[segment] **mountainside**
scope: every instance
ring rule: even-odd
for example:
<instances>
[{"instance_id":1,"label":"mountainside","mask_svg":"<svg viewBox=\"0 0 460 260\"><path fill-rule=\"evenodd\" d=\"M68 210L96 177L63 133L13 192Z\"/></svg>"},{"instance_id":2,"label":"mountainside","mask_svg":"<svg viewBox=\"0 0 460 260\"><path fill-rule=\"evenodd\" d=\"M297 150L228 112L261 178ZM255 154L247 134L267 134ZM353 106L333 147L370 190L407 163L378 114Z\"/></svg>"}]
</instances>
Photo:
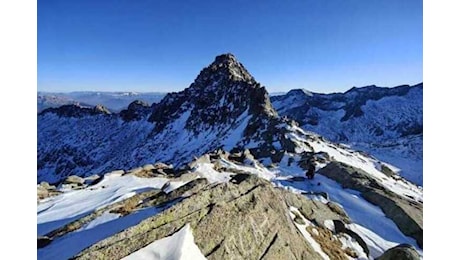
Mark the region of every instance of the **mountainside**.
<instances>
[{"instance_id":1,"label":"mountainside","mask_svg":"<svg viewBox=\"0 0 460 260\"><path fill-rule=\"evenodd\" d=\"M108 173L96 178L87 178L76 186L70 186L70 180L56 188L40 184L39 191L46 189L51 197L42 197L38 202L38 233L40 240L38 259L119 259L126 257L131 260L142 255L154 255L159 259L168 259L166 255L189 254L192 250L195 257L214 259L375 259L399 244L410 244L405 247L415 255L421 254L422 236L422 203L421 191L409 184L369 169L370 174L347 165L326 159L319 166L322 172L312 181L306 180L298 169L295 159L290 164L286 161L270 169L260 164L248 153L231 154L220 150L203 156L190 163L190 170L176 172L164 164L146 165L126 171L121 170ZM345 153L339 160L345 159L359 167L365 166L360 160L365 157ZM189 237L186 243L176 237L185 232L185 226ZM167 238L176 242L162 247L157 246ZM356 181L350 181L348 174Z\"/></svg>"},{"instance_id":2,"label":"mountainside","mask_svg":"<svg viewBox=\"0 0 460 260\"><path fill-rule=\"evenodd\" d=\"M154 103L159 101L164 97L165 93L149 92L145 93L131 92L99 92L88 91L84 92L73 92L65 93L43 92L38 92L37 99L37 106L38 112L40 112L47 108L53 108L65 105L73 104L87 106L91 106L102 105L108 108L109 110L117 112L127 107L131 103L136 100L139 100L145 102Z\"/></svg>"},{"instance_id":3,"label":"mountainside","mask_svg":"<svg viewBox=\"0 0 460 260\"><path fill-rule=\"evenodd\" d=\"M39 259L137 259L141 257L164 259L186 259L187 254L202 259L371 259L401 251L411 253L417 260L423 249L423 190L395 173L395 167L366 154L332 142L315 133L302 129L296 121L280 116L272 104L267 92L230 53L216 57L213 63L202 70L192 84L182 91L168 94L159 102L150 105L136 100L120 113L113 113L102 106L92 108L76 105L68 105L45 110L38 115L38 159L37 212ZM304 178L306 170L316 172L314 179Z\"/></svg>"},{"instance_id":4,"label":"mountainside","mask_svg":"<svg viewBox=\"0 0 460 260\"><path fill-rule=\"evenodd\" d=\"M124 116L129 109L117 114L100 114L83 116L77 118L55 112L58 110L46 110L39 114L38 123L38 181L56 182L72 174L84 176L122 168L126 169L136 165L161 161L173 164L178 167L195 156L199 156L206 152L220 148L227 150L249 148L258 158L267 157L276 160L284 150L292 150L293 144L285 135L288 120L281 120L273 109L265 88L255 81L242 65L231 55L221 55L209 66L202 70L190 87L180 92L167 94L159 103L144 111L144 115L151 113L147 118L141 116L136 120L129 120Z\"/></svg>"},{"instance_id":5,"label":"mountainside","mask_svg":"<svg viewBox=\"0 0 460 260\"><path fill-rule=\"evenodd\" d=\"M318 133L332 141L349 144L354 148L366 151L380 159L391 163L401 169L401 175L422 186L423 181L422 166L423 152L422 154L423 125L423 83L413 86L400 86L393 88L384 88L373 86L358 88L353 88L344 93L322 94L314 93L299 89L292 90L285 95L275 96L271 98L274 107L280 115L295 119L304 129Z\"/></svg>"}]
</instances>

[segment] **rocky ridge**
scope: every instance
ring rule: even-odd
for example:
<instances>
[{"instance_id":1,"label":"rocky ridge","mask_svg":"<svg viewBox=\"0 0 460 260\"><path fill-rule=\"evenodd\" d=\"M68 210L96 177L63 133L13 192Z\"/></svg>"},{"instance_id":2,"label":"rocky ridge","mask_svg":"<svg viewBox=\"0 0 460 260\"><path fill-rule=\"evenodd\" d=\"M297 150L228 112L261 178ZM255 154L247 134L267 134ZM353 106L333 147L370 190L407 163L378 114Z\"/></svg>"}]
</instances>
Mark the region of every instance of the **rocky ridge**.
<instances>
[{"instance_id":1,"label":"rocky ridge","mask_svg":"<svg viewBox=\"0 0 460 260\"><path fill-rule=\"evenodd\" d=\"M110 189L109 183L103 180L133 176L143 179L167 178L169 180L159 189L144 189L129 197L96 209L72 221L65 223L39 237L39 258L46 259L50 257L65 256L74 259L120 259L133 253L161 238L172 235L188 223L192 229L195 243L207 259L323 259L325 255L332 259L348 259L352 258L367 259L371 256L368 245L362 237L347 226L354 222L341 207L332 202L325 203L274 185L260 175L255 174L259 166L249 152L233 154L220 150L198 158L190 163L189 169L182 172L173 171L168 174L152 174L161 169L169 169L166 164L148 165L127 171L118 171L104 174L98 182L89 183L77 188L83 192L92 192L102 189ZM70 247L64 252L58 250L76 233L86 229L106 214L116 214L120 223L146 210L156 209L154 216L148 216L118 232L108 235L103 239L86 247ZM211 166L214 177L204 172L203 166ZM47 200L39 199L39 203L53 203L53 196ZM215 181L223 176L230 176L226 181ZM172 189L172 185L179 181L184 183ZM311 237L312 241L304 236Z\"/></svg>"},{"instance_id":2,"label":"rocky ridge","mask_svg":"<svg viewBox=\"0 0 460 260\"><path fill-rule=\"evenodd\" d=\"M368 86L360 88L355 87L343 93L319 94L300 89L292 90L284 95L275 96L271 98L274 107L280 115L295 119L303 129L317 133L334 142L346 143L356 149L365 151L400 168L402 176L419 185L423 184L422 164L423 154L423 82L414 86L404 85L391 88L386 88L374 86Z\"/></svg>"},{"instance_id":3,"label":"rocky ridge","mask_svg":"<svg viewBox=\"0 0 460 260\"><path fill-rule=\"evenodd\" d=\"M248 147L257 158L267 157L277 161L281 152L294 149L294 145L286 136L286 124L294 124L289 120L280 118L271 105L269 97L264 87L259 84L230 53L216 57L213 63L201 71L191 86L183 91L166 95L162 101L149 108L144 104L133 102L127 110L109 117L92 117L101 111L69 105L58 108L51 108L38 115L38 181L57 182L70 175L86 176L121 168L126 169L141 164L153 163L160 161L173 164L177 167L194 157L219 148L227 150L242 150ZM74 116L80 120L71 120Z\"/></svg>"},{"instance_id":4,"label":"rocky ridge","mask_svg":"<svg viewBox=\"0 0 460 260\"><path fill-rule=\"evenodd\" d=\"M421 248L423 239L422 213L423 201L421 189L404 180L382 162L364 154L330 142L319 135L302 130L295 121L279 117L271 104L265 89L255 81L232 54L217 56L213 63L202 71L193 84L182 92L168 94L161 102L152 106L134 102L124 115L96 116L91 114L75 117L73 113L58 115L56 111L39 114L38 180L47 180L55 185L40 184L37 188L40 215L52 220L56 206L47 207L63 192L108 192L115 179L126 178L133 183L141 182L140 177L156 187L135 189L117 197L116 202L84 212L84 216L72 215L63 222L49 221L39 225L42 249L38 254L46 258L53 255L59 247L66 245L82 231L107 217L122 220L113 233L88 242L82 247L74 248L61 257L94 258L117 257L130 254L156 240L174 233L188 223L192 227L196 243L205 256L212 259L234 255L244 259L275 258L324 258L324 254L334 259L377 257L390 247L377 248L352 222L363 220L353 214L349 216L346 211L354 208L340 200L341 196L355 195L346 191L338 197L329 193L334 182L361 194L360 205L370 202L378 206L402 231L396 241L412 243L405 235L414 237ZM250 253L243 251L227 233L235 233L238 226L228 226L227 232L208 234L206 229L221 227L222 222L242 223L250 217L260 224L260 217L267 215L277 220L271 226L261 228L259 241L252 225L242 232L238 243L251 245ZM315 161L322 185L314 186L302 176L310 160ZM232 108L224 117L219 113L226 108ZM113 171L99 178L93 175ZM347 241L354 245L347 249ZM113 191L124 190L125 185ZM155 212L149 216L142 212ZM401 226L415 222L406 228Z\"/></svg>"}]
</instances>

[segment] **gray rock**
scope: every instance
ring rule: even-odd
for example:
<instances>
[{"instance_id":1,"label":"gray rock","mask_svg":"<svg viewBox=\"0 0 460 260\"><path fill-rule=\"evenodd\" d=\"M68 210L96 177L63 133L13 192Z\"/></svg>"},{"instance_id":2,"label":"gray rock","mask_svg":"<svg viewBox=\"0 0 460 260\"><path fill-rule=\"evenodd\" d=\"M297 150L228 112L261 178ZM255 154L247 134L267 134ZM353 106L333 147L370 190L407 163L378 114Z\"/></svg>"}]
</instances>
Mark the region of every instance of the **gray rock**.
<instances>
[{"instance_id":1,"label":"gray rock","mask_svg":"<svg viewBox=\"0 0 460 260\"><path fill-rule=\"evenodd\" d=\"M168 209L133 226L86 249L74 258L79 259L119 259L142 248L156 240L173 234L186 224L190 223L193 233L195 242L203 254L209 259L322 259L296 228L293 221L289 215L289 206L298 207L302 213L307 212L308 217L314 224L326 219L344 219L322 203L309 200L302 196L275 187L269 182L252 175L244 174L237 174L230 182L211 186L192 184L188 187L183 186L174 191L176 195L167 195L170 199L182 194L188 194L186 198ZM342 250L339 245L335 250Z\"/></svg>"},{"instance_id":2,"label":"gray rock","mask_svg":"<svg viewBox=\"0 0 460 260\"><path fill-rule=\"evenodd\" d=\"M56 189L56 186L52 185L51 185L47 182L44 181L40 183L39 186L47 190L52 190Z\"/></svg>"},{"instance_id":3,"label":"gray rock","mask_svg":"<svg viewBox=\"0 0 460 260\"><path fill-rule=\"evenodd\" d=\"M410 245L406 244L401 244L397 246L392 248L391 248L384 252L380 257L376 258L376 260L417 260L421 259L420 255L418 253L415 249L415 248Z\"/></svg>"},{"instance_id":4,"label":"gray rock","mask_svg":"<svg viewBox=\"0 0 460 260\"><path fill-rule=\"evenodd\" d=\"M53 240L45 236L40 236L38 237L37 238L37 248L39 249L45 247L51 243L52 241Z\"/></svg>"},{"instance_id":5,"label":"gray rock","mask_svg":"<svg viewBox=\"0 0 460 260\"><path fill-rule=\"evenodd\" d=\"M103 178L100 176L96 174L95 174L93 175L92 175L88 177L84 178L85 184L90 185L94 185L100 182Z\"/></svg>"},{"instance_id":6,"label":"gray rock","mask_svg":"<svg viewBox=\"0 0 460 260\"><path fill-rule=\"evenodd\" d=\"M337 233L343 233L347 234L351 237L356 240L368 257L370 252L368 247L364 240L358 234L351 230L347 228L343 222L339 220L333 220L334 225L336 234Z\"/></svg>"},{"instance_id":7,"label":"gray rock","mask_svg":"<svg viewBox=\"0 0 460 260\"><path fill-rule=\"evenodd\" d=\"M149 171L150 171L156 168L154 165L150 164L147 164L142 167L144 169L142 170Z\"/></svg>"},{"instance_id":8,"label":"gray rock","mask_svg":"<svg viewBox=\"0 0 460 260\"><path fill-rule=\"evenodd\" d=\"M188 164L188 167L191 169L195 168L198 164L203 163L211 163L211 160L209 154L206 154L202 156L198 158L197 158Z\"/></svg>"},{"instance_id":9,"label":"gray rock","mask_svg":"<svg viewBox=\"0 0 460 260\"><path fill-rule=\"evenodd\" d=\"M362 197L371 203L380 207L387 217L394 221L402 233L415 239L419 247L423 249L423 204L398 195L386 189L362 170L353 167L339 162L331 162L325 167L319 170L318 173L334 180L341 184L345 188L353 189L361 192Z\"/></svg>"},{"instance_id":10,"label":"gray rock","mask_svg":"<svg viewBox=\"0 0 460 260\"><path fill-rule=\"evenodd\" d=\"M72 176L68 176L63 182L63 184L76 184L78 186L83 185L85 181L84 179L80 177L75 175L70 175Z\"/></svg>"},{"instance_id":11,"label":"gray rock","mask_svg":"<svg viewBox=\"0 0 460 260\"><path fill-rule=\"evenodd\" d=\"M55 186L50 185L46 182L43 182L38 185L37 186L37 201L60 194L62 192L57 191L55 188Z\"/></svg>"}]
</instances>

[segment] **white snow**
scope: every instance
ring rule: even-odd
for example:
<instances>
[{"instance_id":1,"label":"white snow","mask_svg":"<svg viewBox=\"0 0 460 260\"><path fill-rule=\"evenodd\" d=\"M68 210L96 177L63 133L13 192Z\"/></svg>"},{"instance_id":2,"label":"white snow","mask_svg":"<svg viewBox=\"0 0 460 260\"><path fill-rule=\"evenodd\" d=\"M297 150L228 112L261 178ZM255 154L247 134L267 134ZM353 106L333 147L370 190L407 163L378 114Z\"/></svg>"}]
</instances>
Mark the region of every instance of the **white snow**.
<instances>
[{"instance_id":1,"label":"white snow","mask_svg":"<svg viewBox=\"0 0 460 260\"><path fill-rule=\"evenodd\" d=\"M290 208L290 212L289 213L292 219L296 218L295 217L294 213L291 212L296 212L303 220L307 224L299 224L295 222L294 223L295 225L304 237L316 252L324 259L328 260L330 259L328 255L324 253L324 252L321 248L321 247L314 239L311 235L306 229L306 227L313 225L313 224L300 213L297 208L291 206Z\"/></svg>"},{"instance_id":2,"label":"white snow","mask_svg":"<svg viewBox=\"0 0 460 260\"><path fill-rule=\"evenodd\" d=\"M361 197L359 192L347 189L343 189L340 184L326 177L316 173L314 180L294 182L288 181L284 178L278 178L274 181L277 186L286 188L287 190L294 191L297 193L310 191L317 192L327 192L330 200L339 204L342 206L352 221L360 226L372 231L382 241L392 241L388 243L384 244L383 243L381 248L385 250L390 248L389 245L405 243L413 245L420 251L415 240L412 238L405 236L391 219L387 218L380 208L368 202L363 198ZM331 229L334 225L330 223Z\"/></svg>"},{"instance_id":3,"label":"white snow","mask_svg":"<svg viewBox=\"0 0 460 260\"><path fill-rule=\"evenodd\" d=\"M157 260L195 260L206 259L198 247L194 242L194 238L189 224L187 224L178 231L172 235L158 240L139 250L126 257L122 258L124 260Z\"/></svg>"},{"instance_id":4,"label":"white snow","mask_svg":"<svg viewBox=\"0 0 460 260\"><path fill-rule=\"evenodd\" d=\"M364 240L368 247L370 252L370 257L376 258L380 256L387 250L399 244L388 240L383 239L382 237L373 232L373 231L355 223L351 224L347 224L346 227L358 234ZM416 248L420 255L424 253L418 248Z\"/></svg>"},{"instance_id":5,"label":"white snow","mask_svg":"<svg viewBox=\"0 0 460 260\"><path fill-rule=\"evenodd\" d=\"M64 259L68 259L77 254L86 248L100 241L137 224L146 219L157 214L168 207L174 204L173 203L161 208L152 207L139 210L123 217L115 218L111 220L106 219L91 227L86 227L57 238L49 245L37 251L38 259L45 260Z\"/></svg>"},{"instance_id":6,"label":"white snow","mask_svg":"<svg viewBox=\"0 0 460 260\"><path fill-rule=\"evenodd\" d=\"M355 252L356 252L358 257L357 258L353 258L349 257L352 259L365 260L369 259L363 249L356 240L351 237L347 234L341 233L338 237L339 240L342 244L342 249L350 248Z\"/></svg>"},{"instance_id":7,"label":"white snow","mask_svg":"<svg viewBox=\"0 0 460 260\"><path fill-rule=\"evenodd\" d=\"M97 184L81 190L69 191L55 197L40 202L37 211L37 227L39 235L43 235L64 225L91 213L95 210L133 196L138 193L152 189L159 189L168 182L171 183L167 190L172 191L186 182L171 182L165 178L141 178L131 175L108 174L104 176L103 180ZM147 218L153 216L171 206L178 201L175 201L161 207L154 207L146 208L135 211L128 215L124 216L112 213L106 211L99 216L76 231L68 233L60 237L55 238L53 242L44 248L38 250L37 254L39 259L68 259L88 247L127 228L135 225Z\"/></svg>"},{"instance_id":8,"label":"white snow","mask_svg":"<svg viewBox=\"0 0 460 260\"><path fill-rule=\"evenodd\" d=\"M415 136L402 136L401 129L413 125L423 125L423 90L419 88L413 88L406 94L402 96L397 95L387 96L377 100L369 100L360 107L364 114L344 121L340 120L345 116L345 110L341 108L346 104L340 102L328 103L329 108L324 110L314 106L310 107L304 115L304 119L311 118L316 118L317 124L305 124L301 127L320 134L333 141L340 142L347 142L351 147L370 152L378 158L393 164L402 170L401 175L419 185L423 184L422 143L422 135ZM307 101L305 97L301 92L288 94L272 103L280 115L289 117L292 111L304 106ZM358 93L353 91L345 94L350 98ZM330 94L331 98L336 94ZM328 94L322 97L327 98Z\"/></svg>"},{"instance_id":9,"label":"white snow","mask_svg":"<svg viewBox=\"0 0 460 260\"><path fill-rule=\"evenodd\" d=\"M360 153L322 140L318 135L311 133L307 133L299 128L290 126L288 129L295 130L297 133L289 133L286 137L291 139L291 140L299 145L299 149L303 151L311 151L310 147L306 146L303 142L308 143L316 153L321 152L327 153L332 159L363 170L371 177L391 191L392 191L411 200L423 202L423 193L421 188L409 182L392 178L387 176L379 170L381 162L373 158L364 155ZM326 165L318 165L320 168Z\"/></svg>"},{"instance_id":10,"label":"white snow","mask_svg":"<svg viewBox=\"0 0 460 260\"><path fill-rule=\"evenodd\" d=\"M208 163L199 163L194 170L199 176L207 179L209 183L223 183L228 182L231 178L232 173L224 172L219 172L214 169L214 164Z\"/></svg>"},{"instance_id":11,"label":"white snow","mask_svg":"<svg viewBox=\"0 0 460 260\"><path fill-rule=\"evenodd\" d=\"M324 226L328 229L332 231L335 231L335 226L332 220L325 220L324 222Z\"/></svg>"},{"instance_id":12,"label":"white snow","mask_svg":"<svg viewBox=\"0 0 460 260\"><path fill-rule=\"evenodd\" d=\"M276 176L277 175L273 172L260 165L257 162L253 161L251 166L242 165L238 165L234 163L224 159L219 160L222 164L222 165L228 168L232 168L238 171L239 171L256 175L261 178L268 180L273 180Z\"/></svg>"},{"instance_id":13,"label":"white snow","mask_svg":"<svg viewBox=\"0 0 460 260\"><path fill-rule=\"evenodd\" d=\"M116 213L104 212L103 214L87 224L80 229L83 230L91 229L93 228L104 223L114 220L120 217L121 215Z\"/></svg>"},{"instance_id":14,"label":"white snow","mask_svg":"<svg viewBox=\"0 0 460 260\"><path fill-rule=\"evenodd\" d=\"M141 178L131 175L126 175L122 176L116 175L106 175L102 181L95 185L81 190L77 190L69 191L55 197L42 201L37 207L37 214L38 234L43 235L51 231L67 224L92 212L97 209L120 201L134 195L139 191L148 188L159 189L169 180L165 178Z\"/></svg>"},{"instance_id":15,"label":"white snow","mask_svg":"<svg viewBox=\"0 0 460 260\"><path fill-rule=\"evenodd\" d=\"M249 109L248 109L240 115L235 121L232 126L230 126L228 130L226 131L231 130L229 134L222 139L221 144L223 145L223 149L227 150L229 151L235 147L237 143L241 140L244 135L244 131L247 126L248 123L251 118L251 116L249 116Z\"/></svg>"},{"instance_id":16,"label":"white snow","mask_svg":"<svg viewBox=\"0 0 460 260\"><path fill-rule=\"evenodd\" d=\"M407 198L418 201L423 201L423 195L421 190L416 186L410 183L396 180L387 176L376 168L377 161L368 157L366 157L359 153L349 151L327 143L318 141L309 142L316 152L326 152L336 160L345 163L349 165L363 170L388 189L400 195L405 195Z\"/></svg>"}]
</instances>

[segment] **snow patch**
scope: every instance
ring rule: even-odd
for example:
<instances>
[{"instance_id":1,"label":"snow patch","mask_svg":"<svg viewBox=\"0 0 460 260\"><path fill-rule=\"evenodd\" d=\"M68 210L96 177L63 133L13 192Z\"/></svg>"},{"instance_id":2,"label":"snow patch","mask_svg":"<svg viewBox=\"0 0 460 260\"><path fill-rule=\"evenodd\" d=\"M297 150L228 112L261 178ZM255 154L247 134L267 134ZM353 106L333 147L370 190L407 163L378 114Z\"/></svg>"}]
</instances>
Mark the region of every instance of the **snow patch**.
<instances>
[{"instance_id":1,"label":"snow patch","mask_svg":"<svg viewBox=\"0 0 460 260\"><path fill-rule=\"evenodd\" d=\"M293 212L297 213L303 220L306 224L299 224L294 221L295 225L304 237L316 252L324 259L328 260L330 259L328 255L324 253L324 252L321 248L321 247L314 239L311 235L306 229L306 227L314 225L300 213L297 208L290 206L290 210L289 214L293 220L295 218L295 214Z\"/></svg>"},{"instance_id":2,"label":"snow patch","mask_svg":"<svg viewBox=\"0 0 460 260\"><path fill-rule=\"evenodd\" d=\"M210 163L199 163L196 167L194 171L195 172L201 177L207 179L209 183L213 184L216 183L223 183L227 182L231 179L232 173L224 172L219 172L214 169L214 164Z\"/></svg>"},{"instance_id":3,"label":"snow patch","mask_svg":"<svg viewBox=\"0 0 460 260\"><path fill-rule=\"evenodd\" d=\"M158 240L139 250L133 253L126 257L122 258L124 260L143 260L141 259L150 260L193 260L206 259L198 247L194 242L194 238L190 226L190 224L186 224L184 227L172 235Z\"/></svg>"},{"instance_id":4,"label":"snow patch","mask_svg":"<svg viewBox=\"0 0 460 260\"><path fill-rule=\"evenodd\" d=\"M165 178L141 178L131 175L126 175L122 176L116 175L104 176L103 180L97 184L81 190L75 190L69 191L41 202L37 207L37 214L38 234L43 235L53 230L63 226L73 221L98 209L117 202L135 195L137 191L147 188L160 189L169 180Z\"/></svg>"}]
</instances>

